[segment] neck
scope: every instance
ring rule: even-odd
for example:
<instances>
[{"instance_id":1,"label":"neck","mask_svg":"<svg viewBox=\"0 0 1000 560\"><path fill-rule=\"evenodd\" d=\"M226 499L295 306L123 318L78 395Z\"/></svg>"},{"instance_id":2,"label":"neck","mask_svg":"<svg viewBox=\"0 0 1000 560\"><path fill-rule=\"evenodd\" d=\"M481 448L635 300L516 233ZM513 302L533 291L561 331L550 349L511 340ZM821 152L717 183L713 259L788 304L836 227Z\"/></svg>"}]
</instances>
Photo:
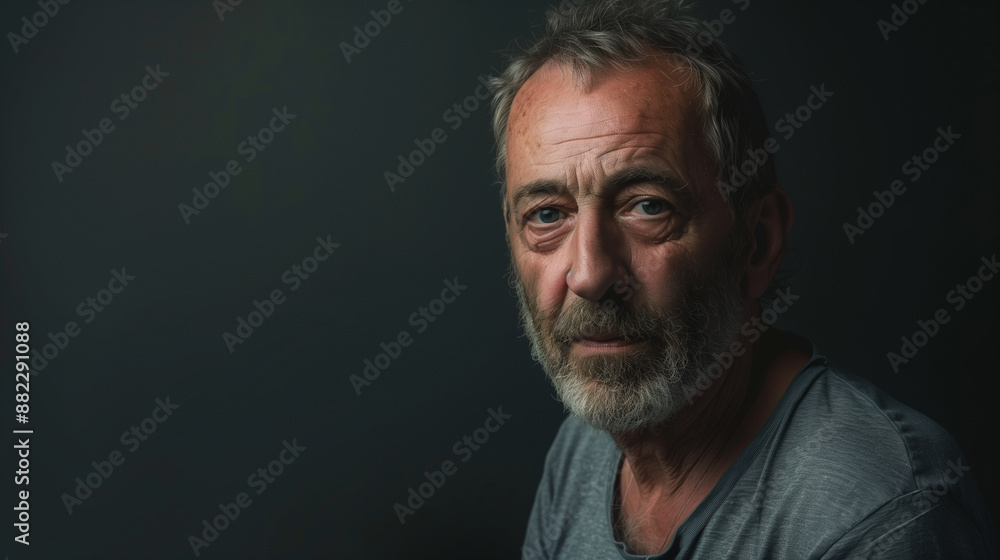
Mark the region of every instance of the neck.
<instances>
[{"instance_id":1,"label":"neck","mask_svg":"<svg viewBox=\"0 0 1000 560\"><path fill-rule=\"evenodd\" d=\"M737 446L740 433L752 404L760 392L765 372L760 359L754 360L754 356L763 357L759 347L736 359L730 368L701 395L696 397L688 409L678 417L663 425L612 435L621 450L640 490L659 487L669 491L676 491L713 470L713 465Z\"/></svg>"},{"instance_id":2,"label":"neck","mask_svg":"<svg viewBox=\"0 0 1000 560\"><path fill-rule=\"evenodd\" d=\"M655 535L666 534L670 536L682 520L695 509L766 422L789 382L809 358L800 352L790 350L786 338L771 329L721 376L678 417L665 424L612 436L625 457L620 479L621 513L628 534L630 524L638 524Z\"/></svg>"}]
</instances>

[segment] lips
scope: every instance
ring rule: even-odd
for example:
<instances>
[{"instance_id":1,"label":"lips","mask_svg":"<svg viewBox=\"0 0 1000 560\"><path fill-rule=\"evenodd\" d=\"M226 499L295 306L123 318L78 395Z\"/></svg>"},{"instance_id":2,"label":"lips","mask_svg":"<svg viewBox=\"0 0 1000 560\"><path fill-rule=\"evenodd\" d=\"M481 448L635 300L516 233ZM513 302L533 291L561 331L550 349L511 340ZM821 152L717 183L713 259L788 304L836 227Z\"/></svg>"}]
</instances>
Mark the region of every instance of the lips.
<instances>
[{"instance_id":1,"label":"lips","mask_svg":"<svg viewBox=\"0 0 1000 560\"><path fill-rule=\"evenodd\" d=\"M645 338L627 337L622 333L618 331L611 331L607 332L581 334L573 339L573 343L579 347L595 349L610 349L630 347L645 341Z\"/></svg>"},{"instance_id":2,"label":"lips","mask_svg":"<svg viewBox=\"0 0 1000 560\"><path fill-rule=\"evenodd\" d=\"M623 352L630 351L639 347L644 341L628 340L623 336L616 333L602 333L589 335L576 339L572 347L581 355L590 355Z\"/></svg>"},{"instance_id":3,"label":"lips","mask_svg":"<svg viewBox=\"0 0 1000 560\"><path fill-rule=\"evenodd\" d=\"M584 335L577 338L576 341L601 342L607 342L619 340L624 341L624 337L622 334L615 332L609 332L605 333L601 333Z\"/></svg>"}]
</instances>

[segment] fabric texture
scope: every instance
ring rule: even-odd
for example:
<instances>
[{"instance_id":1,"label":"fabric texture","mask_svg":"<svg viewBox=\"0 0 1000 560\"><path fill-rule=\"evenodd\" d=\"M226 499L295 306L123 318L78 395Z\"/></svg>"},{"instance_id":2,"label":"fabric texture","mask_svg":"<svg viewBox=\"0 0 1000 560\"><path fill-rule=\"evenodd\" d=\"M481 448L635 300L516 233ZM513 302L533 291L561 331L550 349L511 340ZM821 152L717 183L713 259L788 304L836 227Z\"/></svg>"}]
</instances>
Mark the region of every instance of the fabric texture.
<instances>
[{"instance_id":1,"label":"fabric texture","mask_svg":"<svg viewBox=\"0 0 1000 560\"><path fill-rule=\"evenodd\" d=\"M897 401L867 381L835 368L812 346L812 358L795 377L764 426L701 503L680 526L664 553L650 557L628 554L623 543L615 540L612 528L613 489L623 456L610 437L572 416L566 418L549 450L521 551L523 560L684 559L939 559L997 559L997 532L964 458L954 439L934 421Z\"/></svg>"}]
</instances>

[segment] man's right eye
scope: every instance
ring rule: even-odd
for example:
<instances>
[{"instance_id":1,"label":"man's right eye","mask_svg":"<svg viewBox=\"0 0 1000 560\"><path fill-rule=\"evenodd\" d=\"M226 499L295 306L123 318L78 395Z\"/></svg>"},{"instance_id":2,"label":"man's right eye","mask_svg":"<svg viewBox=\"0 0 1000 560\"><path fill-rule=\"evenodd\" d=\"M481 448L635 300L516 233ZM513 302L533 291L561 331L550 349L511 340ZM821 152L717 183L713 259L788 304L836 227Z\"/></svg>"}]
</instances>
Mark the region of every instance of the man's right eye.
<instances>
[{"instance_id":1,"label":"man's right eye","mask_svg":"<svg viewBox=\"0 0 1000 560\"><path fill-rule=\"evenodd\" d=\"M527 220L543 224L551 224L556 222L562 218L562 212L552 207L545 207L530 213Z\"/></svg>"}]
</instances>

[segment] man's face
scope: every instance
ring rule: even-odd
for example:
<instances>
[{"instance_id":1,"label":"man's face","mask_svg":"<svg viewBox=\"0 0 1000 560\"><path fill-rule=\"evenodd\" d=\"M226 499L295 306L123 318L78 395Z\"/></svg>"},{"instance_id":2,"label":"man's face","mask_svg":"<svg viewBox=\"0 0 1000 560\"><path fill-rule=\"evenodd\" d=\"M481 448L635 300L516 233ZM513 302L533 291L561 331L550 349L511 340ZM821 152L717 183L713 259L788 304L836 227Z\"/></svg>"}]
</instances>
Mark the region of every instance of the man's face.
<instances>
[{"instance_id":1,"label":"man's face","mask_svg":"<svg viewBox=\"0 0 1000 560\"><path fill-rule=\"evenodd\" d=\"M734 340L743 318L742 236L734 236L729 209L714 183L713 163L703 141L695 75L661 56L633 70L598 75L585 91L566 66L550 62L538 70L519 91L513 103L508 131L507 192L510 215L507 228L522 318L535 357L542 363L567 408L598 428L615 434L668 421L683 410L699 376Z\"/></svg>"}]
</instances>

